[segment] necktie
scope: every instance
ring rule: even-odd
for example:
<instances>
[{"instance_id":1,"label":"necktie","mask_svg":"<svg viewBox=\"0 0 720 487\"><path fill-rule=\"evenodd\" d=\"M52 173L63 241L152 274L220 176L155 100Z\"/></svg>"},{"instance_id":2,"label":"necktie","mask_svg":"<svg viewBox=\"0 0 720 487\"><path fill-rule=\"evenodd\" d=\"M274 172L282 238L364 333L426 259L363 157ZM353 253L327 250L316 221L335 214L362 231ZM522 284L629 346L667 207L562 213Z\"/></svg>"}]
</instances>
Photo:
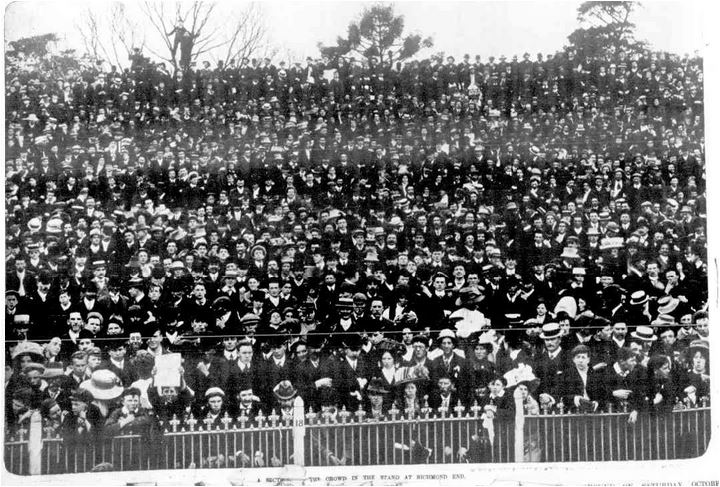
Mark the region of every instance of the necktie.
<instances>
[{"instance_id":1,"label":"necktie","mask_svg":"<svg viewBox=\"0 0 720 487\"><path fill-rule=\"evenodd\" d=\"M20 283L18 291L19 295L24 297L26 294L24 287L24 275L18 277L20 277Z\"/></svg>"}]
</instances>

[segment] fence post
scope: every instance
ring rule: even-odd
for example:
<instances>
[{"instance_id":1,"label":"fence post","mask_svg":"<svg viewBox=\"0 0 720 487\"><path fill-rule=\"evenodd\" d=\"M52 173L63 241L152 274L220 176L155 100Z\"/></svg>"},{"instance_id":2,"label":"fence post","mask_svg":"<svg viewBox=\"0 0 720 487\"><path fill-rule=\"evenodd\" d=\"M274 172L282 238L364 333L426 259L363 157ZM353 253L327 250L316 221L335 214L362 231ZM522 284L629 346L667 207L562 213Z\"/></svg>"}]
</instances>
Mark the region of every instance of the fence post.
<instances>
[{"instance_id":1,"label":"fence post","mask_svg":"<svg viewBox=\"0 0 720 487\"><path fill-rule=\"evenodd\" d=\"M304 402L302 398L299 396L294 399L293 424L293 464L299 466L304 466L305 458L305 444L304 440L305 434L305 421Z\"/></svg>"},{"instance_id":2,"label":"fence post","mask_svg":"<svg viewBox=\"0 0 720 487\"><path fill-rule=\"evenodd\" d=\"M524 405L522 397L517 394L514 398L515 404L515 423L514 446L514 450L515 462L525 462L524 425Z\"/></svg>"},{"instance_id":3,"label":"fence post","mask_svg":"<svg viewBox=\"0 0 720 487\"><path fill-rule=\"evenodd\" d=\"M42 475L42 450L43 442L42 435L43 431L42 424L42 416L38 409L31 414L30 420L28 437L29 475Z\"/></svg>"}]
</instances>

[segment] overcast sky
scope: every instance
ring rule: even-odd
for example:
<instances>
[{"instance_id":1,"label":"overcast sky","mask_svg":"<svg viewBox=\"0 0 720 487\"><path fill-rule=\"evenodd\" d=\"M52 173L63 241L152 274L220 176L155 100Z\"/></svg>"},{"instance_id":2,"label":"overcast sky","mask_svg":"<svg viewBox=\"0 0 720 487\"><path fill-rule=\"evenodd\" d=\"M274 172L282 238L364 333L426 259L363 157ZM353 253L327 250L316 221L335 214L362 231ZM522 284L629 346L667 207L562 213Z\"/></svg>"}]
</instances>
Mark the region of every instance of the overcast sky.
<instances>
[{"instance_id":1,"label":"overcast sky","mask_svg":"<svg viewBox=\"0 0 720 487\"><path fill-rule=\"evenodd\" d=\"M498 1L492 2L396 2L396 11L405 16L406 32L418 32L434 38L435 46L426 53L439 51L459 57L465 53L480 54L485 60L489 55L553 52L566 44L568 34L577 27L576 10L580 2L566 1ZM371 2L287 2L270 1L262 3L269 30L269 41L279 49L280 57L286 57L290 52L295 59L318 55L317 42L332 43L338 35L345 35L347 26ZM682 2L643 2L634 18L639 38L647 40L656 48L682 54L700 50L706 42L703 31L703 16L708 14L704 3ZM91 3L78 1L27 0L7 4L5 19L5 39L12 40L31 35L54 32L63 37L67 46L83 49L76 26L84 11ZM228 13L239 2L222 4ZM127 2L129 12L137 12L132 2ZM100 2L94 1L92 5L97 9ZM148 31L149 38L155 34Z\"/></svg>"}]
</instances>

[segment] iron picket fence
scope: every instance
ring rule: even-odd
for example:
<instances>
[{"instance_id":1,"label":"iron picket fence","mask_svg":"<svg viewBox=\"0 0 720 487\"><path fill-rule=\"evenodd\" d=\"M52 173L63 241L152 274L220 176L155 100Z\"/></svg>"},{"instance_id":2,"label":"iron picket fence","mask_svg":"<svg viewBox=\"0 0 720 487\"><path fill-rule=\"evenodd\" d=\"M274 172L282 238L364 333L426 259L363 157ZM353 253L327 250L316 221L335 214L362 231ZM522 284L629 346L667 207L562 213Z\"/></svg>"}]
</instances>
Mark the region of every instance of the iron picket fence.
<instances>
[{"instance_id":1,"label":"iron picket fence","mask_svg":"<svg viewBox=\"0 0 720 487\"><path fill-rule=\"evenodd\" d=\"M29 442L26 430L19 430L18 432L7 436L5 443L5 450L4 457L5 467L7 471L20 475L27 475L29 472L29 461L28 446Z\"/></svg>"},{"instance_id":2,"label":"iron picket fence","mask_svg":"<svg viewBox=\"0 0 720 487\"><path fill-rule=\"evenodd\" d=\"M387 416L377 419L369 417L363 412L353 414L342 411L336 416L311 414L306 416L307 420L305 436L305 465L311 466L423 464L513 462L513 437L514 423L510 421L495 421L489 430L479 414L480 408L472 407L468 412L461 406L452 411L434 412L425 407L417 413L390 410Z\"/></svg>"},{"instance_id":3,"label":"iron picket fence","mask_svg":"<svg viewBox=\"0 0 720 487\"><path fill-rule=\"evenodd\" d=\"M255 417L223 418L219 427L191 418L184 422L173 420L161 426L165 433L150 436L128 435L112 437L86 437L80 441L72 441L44 428L39 416L30 424L29 431L21 430L5 439L5 466L9 472L20 475L76 473L109 470L115 471L210 468L258 468L292 464L312 466L389 465L418 464L661 460L699 457L707 450L711 428L709 407L678 410L663 414L640 413L635 423L628 423L628 413L552 414L525 417L521 412L508 420L487 420L478 406L437 412L424 408L417 412L391 410L385 417L374 418L364 411L331 413L305 413L300 399L293 418L282 418L276 414Z\"/></svg>"},{"instance_id":4,"label":"iron picket fence","mask_svg":"<svg viewBox=\"0 0 720 487\"><path fill-rule=\"evenodd\" d=\"M278 415L259 416L253 420L241 417L235 421L226 415L222 421L224 425L212 427L191 417L181 428L177 420L161 426L164 431L158 435L123 435L112 437L86 437L83 441L72 443L56 434L45 437L43 441L41 470L43 474L74 473L103 470L131 471L136 470L216 468L234 467L258 467L279 466L290 462L293 452L290 420L281 421Z\"/></svg>"},{"instance_id":5,"label":"iron picket fence","mask_svg":"<svg viewBox=\"0 0 720 487\"><path fill-rule=\"evenodd\" d=\"M628 422L628 413L576 414L554 414L525 417L524 431L525 439L526 461L558 462L601 461L667 460L699 457L706 451L710 438L710 408L694 408L676 410L670 413L640 413L634 423Z\"/></svg>"}]
</instances>

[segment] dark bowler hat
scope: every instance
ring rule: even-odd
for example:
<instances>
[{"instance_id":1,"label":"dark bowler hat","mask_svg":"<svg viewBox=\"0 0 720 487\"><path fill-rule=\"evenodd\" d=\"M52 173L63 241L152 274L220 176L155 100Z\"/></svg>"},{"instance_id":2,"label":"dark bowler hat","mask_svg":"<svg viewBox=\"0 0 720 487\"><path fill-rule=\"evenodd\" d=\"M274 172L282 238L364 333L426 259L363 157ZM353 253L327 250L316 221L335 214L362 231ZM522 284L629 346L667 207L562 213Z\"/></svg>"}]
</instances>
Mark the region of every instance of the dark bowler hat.
<instances>
[{"instance_id":1,"label":"dark bowler hat","mask_svg":"<svg viewBox=\"0 0 720 487\"><path fill-rule=\"evenodd\" d=\"M273 388L273 392L277 399L282 400L291 400L297 395L297 391L290 381L285 380L280 382Z\"/></svg>"},{"instance_id":2,"label":"dark bowler hat","mask_svg":"<svg viewBox=\"0 0 720 487\"><path fill-rule=\"evenodd\" d=\"M352 350L356 350L361 348L363 343L362 339L359 334L354 333L343 336L342 342L344 347Z\"/></svg>"}]
</instances>

